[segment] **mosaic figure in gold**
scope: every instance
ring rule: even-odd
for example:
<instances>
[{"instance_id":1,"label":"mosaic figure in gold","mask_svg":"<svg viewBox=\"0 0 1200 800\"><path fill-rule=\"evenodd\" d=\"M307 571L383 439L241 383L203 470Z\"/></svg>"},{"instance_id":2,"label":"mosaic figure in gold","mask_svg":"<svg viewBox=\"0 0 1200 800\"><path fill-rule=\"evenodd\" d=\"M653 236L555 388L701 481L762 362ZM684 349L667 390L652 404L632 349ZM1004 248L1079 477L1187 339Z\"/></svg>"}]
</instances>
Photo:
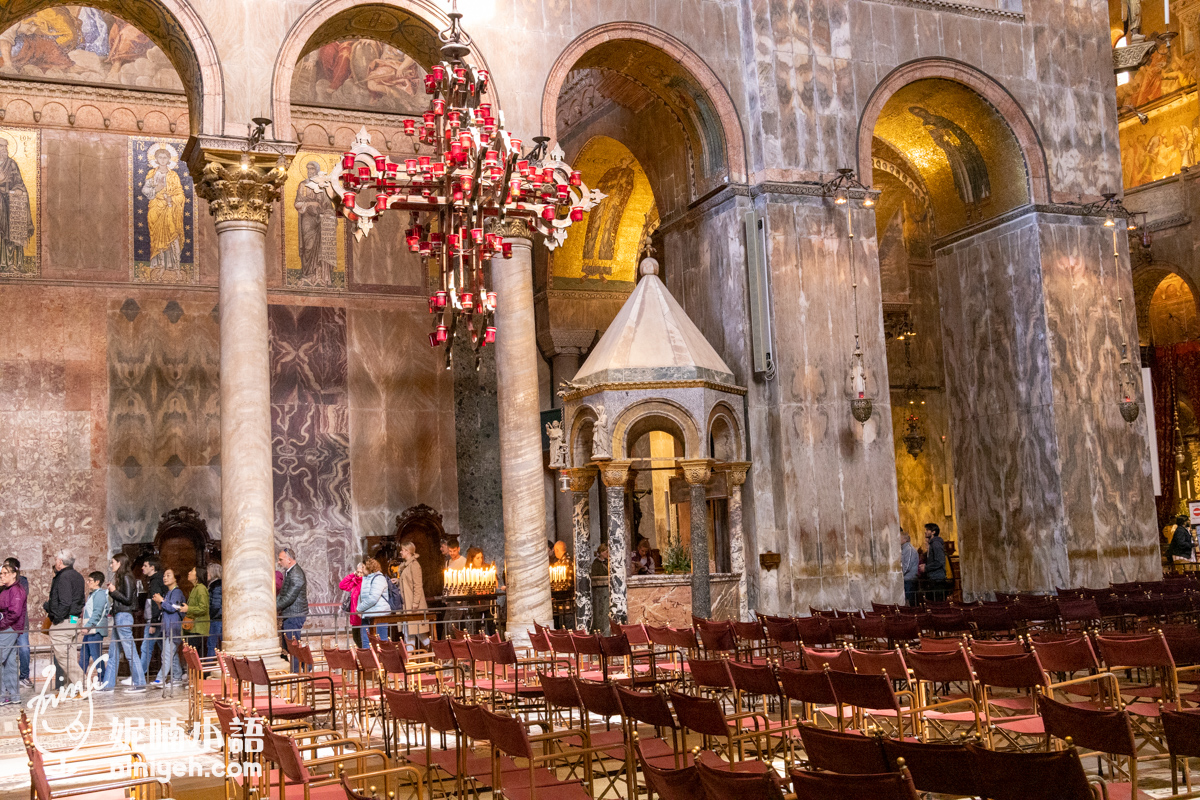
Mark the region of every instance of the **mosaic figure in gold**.
<instances>
[{"instance_id":1,"label":"mosaic figure in gold","mask_svg":"<svg viewBox=\"0 0 1200 800\"><path fill-rule=\"evenodd\" d=\"M149 278L153 281L174 280L182 270L181 258L185 228L184 223L186 196L177 172L178 159L173 147L161 143L150 155L152 166L141 189L142 194L149 200L147 219L150 242Z\"/></svg>"},{"instance_id":2,"label":"mosaic figure in gold","mask_svg":"<svg viewBox=\"0 0 1200 800\"><path fill-rule=\"evenodd\" d=\"M8 140L0 137L0 273L25 271L25 249L34 232L30 200L30 193L16 161L10 157Z\"/></svg>"},{"instance_id":3,"label":"mosaic figure in gold","mask_svg":"<svg viewBox=\"0 0 1200 800\"><path fill-rule=\"evenodd\" d=\"M294 205L298 215L300 271L299 283L303 285L330 286L337 261L337 217L331 201L319 182L325 177L317 161L308 161L305 166L307 178L298 186Z\"/></svg>"},{"instance_id":4,"label":"mosaic figure in gold","mask_svg":"<svg viewBox=\"0 0 1200 800\"><path fill-rule=\"evenodd\" d=\"M596 188L608 196L589 215L585 238L582 273L585 278L597 277L605 281L612 272L611 263L597 263L612 261L616 250L619 229L626 207L633 192L635 177L632 158L622 158L618 164L605 172L598 183Z\"/></svg>"},{"instance_id":5,"label":"mosaic figure in gold","mask_svg":"<svg viewBox=\"0 0 1200 800\"><path fill-rule=\"evenodd\" d=\"M983 218L977 213L980 205L990 198L991 192L990 180L985 160L978 146L965 130L947 118L930 112L919 106L909 106L909 112L920 119L924 128L943 152L949 162L955 187L960 198L967 208L967 218Z\"/></svg>"}]
</instances>

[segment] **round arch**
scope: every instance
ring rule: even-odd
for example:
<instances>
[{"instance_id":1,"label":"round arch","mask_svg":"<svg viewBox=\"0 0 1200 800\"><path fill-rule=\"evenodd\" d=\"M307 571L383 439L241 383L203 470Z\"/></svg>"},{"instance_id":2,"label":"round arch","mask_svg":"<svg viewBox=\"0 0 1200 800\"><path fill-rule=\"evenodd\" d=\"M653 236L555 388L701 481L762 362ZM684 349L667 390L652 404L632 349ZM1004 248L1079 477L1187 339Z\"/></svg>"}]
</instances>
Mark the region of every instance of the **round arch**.
<instances>
[{"instance_id":1,"label":"round arch","mask_svg":"<svg viewBox=\"0 0 1200 800\"><path fill-rule=\"evenodd\" d=\"M444 3L433 0L375 0L365 3L360 0L318 0L291 27L281 47L274 66L272 85L272 107L275 137L279 138L290 137L292 128L291 101L291 89L292 79L297 63L306 51L306 46L322 27L343 13L367 11L374 7L397 11L415 19L426 26L433 35L449 25L449 18L443 9ZM479 66L488 67L486 60L476 45L472 43L472 56ZM498 95L497 82L493 72L492 93Z\"/></svg>"},{"instance_id":2,"label":"round arch","mask_svg":"<svg viewBox=\"0 0 1200 800\"><path fill-rule=\"evenodd\" d=\"M861 180L870 185L872 173L872 145L874 132L883 108L891 97L902 88L918 80L939 78L959 83L973 90L993 106L1006 122L1017 140L1024 158L1030 183L1030 198L1034 204L1045 204L1050 202L1049 172L1044 151L1037 133L1025 112L1006 88L984 73L965 63L954 59L935 57L910 61L893 69L874 89L860 117L857 138L857 172Z\"/></svg>"},{"instance_id":3,"label":"round arch","mask_svg":"<svg viewBox=\"0 0 1200 800\"><path fill-rule=\"evenodd\" d=\"M732 457L725 460L743 460L743 438L736 413L729 405L723 402L719 402L714 406L709 415L707 429L707 438L727 438L726 446L732 451Z\"/></svg>"},{"instance_id":4,"label":"round arch","mask_svg":"<svg viewBox=\"0 0 1200 800\"><path fill-rule=\"evenodd\" d=\"M676 61L693 76L712 104L721 122L725 162L730 182L746 182L748 172L745 140L739 115L725 86L704 60L679 40L665 32L646 24L623 21L602 24L583 33L568 45L559 56L548 74L542 100L541 119L542 134L557 138L557 104L559 95L569 72L582 57L595 47L618 40L630 40L647 44L660 50Z\"/></svg>"},{"instance_id":5,"label":"round arch","mask_svg":"<svg viewBox=\"0 0 1200 800\"><path fill-rule=\"evenodd\" d=\"M652 430L663 430L671 433L681 439L684 445L685 458L703 458L706 451L702 446L698 425L690 413L681 405L664 399L655 399L635 403L621 412L613 424L612 452L616 458L629 458L629 447L641 435Z\"/></svg>"},{"instance_id":6,"label":"round arch","mask_svg":"<svg viewBox=\"0 0 1200 800\"><path fill-rule=\"evenodd\" d=\"M1132 275L1135 310L1137 319L1139 340L1143 334L1148 336L1150 329L1150 308L1154 295L1162 281L1171 276L1179 277L1190 290L1197 308L1197 313L1200 314L1200 290L1192 277L1184 270L1172 263L1157 260L1134 269Z\"/></svg>"},{"instance_id":7,"label":"round arch","mask_svg":"<svg viewBox=\"0 0 1200 800\"><path fill-rule=\"evenodd\" d=\"M224 84L216 48L204 23L188 0L86 0L85 4L113 14L137 28L162 49L180 77L188 100L190 133L220 135L224 128ZM62 0L14 0L0 7L0 31L6 30L24 18L50 7L67 4Z\"/></svg>"}]
</instances>

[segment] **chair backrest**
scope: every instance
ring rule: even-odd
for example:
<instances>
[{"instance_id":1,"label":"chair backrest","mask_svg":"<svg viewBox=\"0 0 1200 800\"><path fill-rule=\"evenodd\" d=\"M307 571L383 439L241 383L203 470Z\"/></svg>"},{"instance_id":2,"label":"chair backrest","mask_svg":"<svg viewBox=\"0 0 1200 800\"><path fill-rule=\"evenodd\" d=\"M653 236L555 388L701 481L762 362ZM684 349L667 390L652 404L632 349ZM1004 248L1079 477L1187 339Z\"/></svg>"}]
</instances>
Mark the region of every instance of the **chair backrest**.
<instances>
[{"instance_id":1,"label":"chair backrest","mask_svg":"<svg viewBox=\"0 0 1200 800\"><path fill-rule=\"evenodd\" d=\"M820 617L811 617L809 618L795 618L794 623L798 631L800 640L806 645L811 646L826 644L832 645L836 641L828 618Z\"/></svg>"},{"instance_id":2,"label":"chair backrest","mask_svg":"<svg viewBox=\"0 0 1200 800\"><path fill-rule=\"evenodd\" d=\"M529 632L529 638L531 647L536 654L551 653L553 652L548 639L544 632L537 631Z\"/></svg>"},{"instance_id":3,"label":"chair backrest","mask_svg":"<svg viewBox=\"0 0 1200 800\"><path fill-rule=\"evenodd\" d=\"M1084 622L1100 620L1102 615L1095 599L1082 597L1074 598L1064 598L1060 596L1058 603L1060 619L1064 622Z\"/></svg>"},{"instance_id":4,"label":"chair backrest","mask_svg":"<svg viewBox=\"0 0 1200 800\"><path fill-rule=\"evenodd\" d=\"M425 724L425 717L422 705L416 692L404 691L384 687L382 691L389 712L394 719L410 723Z\"/></svg>"},{"instance_id":5,"label":"chair backrest","mask_svg":"<svg viewBox=\"0 0 1200 800\"><path fill-rule=\"evenodd\" d=\"M735 636L741 643L749 643L765 641L767 636L760 621L754 621L744 622L734 620L732 625Z\"/></svg>"},{"instance_id":6,"label":"chair backrest","mask_svg":"<svg viewBox=\"0 0 1200 800\"><path fill-rule=\"evenodd\" d=\"M909 650L905 652L906 662L918 680L939 683L973 681L973 676L965 652L960 648L954 651L938 652L930 652L923 649Z\"/></svg>"},{"instance_id":7,"label":"chair backrest","mask_svg":"<svg viewBox=\"0 0 1200 800\"><path fill-rule=\"evenodd\" d=\"M695 697L671 690L669 695L680 725L684 728L703 735L725 737L729 735L730 731L719 701L712 699Z\"/></svg>"},{"instance_id":8,"label":"chair backrest","mask_svg":"<svg viewBox=\"0 0 1200 800\"><path fill-rule=\"evenodd\" d=\"M710 622L700 621L695 624L700 639L706 651L723 652L732 652L736 650L737 643L732 626L727 622Z\"/></svg>"},{"instance_id":9,"label":"chair backrest","mask_svg":"<svg viewBox=\"0 0 1200 800\"><path fill-rule=\"evenodd\" d=\"M1074 749L1048 753L991 751L973 744L966 747L971 753L978 794L993 800L1095 800L1078 755Z\"/></svg>"},{"instance_id":10,"label":"chair backrest","mask_svg":"<svg viewBox=\"0 0 1200 800\"><path fill-rule=\"evenodd\" d=\"M778 698L782 697L782 692L778 681L771 667L763 665L750 665L732 661L725 663L735 689L742 693L757 696L769 696Z\"/></svg>"},{"instance_id":11,"label":"chair backrest","mask_svg":"<svg viewBox=\"0 0 1200 800\"><path fill-rule=\"evenodd\" d=\"M587 681L574 678L575 687L584 709L587 713L607 719L623 715L622 707L614 685L610 683Z\"/></svg>"},{"instance_id":12,"label":"chair backrest","mask_svg":"<svg viewBox=\"0 0 1200 800\"><path fill-rule=\"evenodd\" d=\"M1047 686L1050 682L1035 653L1023 653L1015 655L985 655L972 653L970 663L979 682L988 686L1021 689L1030 689Z\"/></svg>"},{"instance_id":13,"label":"chair backrest","mask_svg":"<svg viewBox=\"0 0 1200 800\"><path fill-rule=\"evenodd\" d=\"M421 706L424 722L432 729L444 733L457 733L459 729L451 704L450 698L443 695L428 697L422 697L418 694L418 701Z\"/></svg>"},{"instance_id":14,"label":"chair backrest","mask_svg":"<svg viewBox=\"0 0 1200 800\"><path fill-rule=\"evenodd\" d=\"M698 649L698 645L695 633L692 628L672 628L667 628L672 646L680 648L686 652Z\"/></svg>"},{"instance_id":15,"label":"chair backrest","mask_svg":"<svg viewBox=\"0 0 1200 800\"><path fill-rule=\"evenodd\" d=\"M253 659L246 658L244 664L249 681L256 686L270 686L270 676L262 657L258 657Z\"/></svg>"},{"instance_id":16,"label":"chair backrest","mask_svg":"<svg viewBox=\"0 0 1200 800\"><path fill-rule=\"evenodd\" d=\"M1200 710L1193 709L1181 711L1162 711L1161 721L1168 749L1172 756L1193 757L1200 757Z\"/></svg>"},{"instance_id":17,"label":"chair backrest","mask_svg":"<svg viewBox=\"0 0 1200 800\"><path fill-rule=\"evenodd\" d=\"M1049 672L1073 673L1079 671L1099 670L1099 663L1091 643L1087 637L1080 636L1056 641L1035 637L1031 642L1032 647L1044 669Z\"/></svg>"},{"instance_id":18,"label":"chair backrest","mask_svg":"<svg viewBox=\"0 0 1200 800\"><path fill-rule=\"evenodd\" d=\"M617 686L615 688L623 715L640 723L657 727L674 729L678 727L666 698L658 692L646 692L636 691Z\"/></svg>"},{"instance_id":19,"label":"chair backrest","mask_svg":"<svg viewBox=\"0 0 1200 800\"><path fill-rule=\"evenodd\" d=\"M451 650L452 656L456 662L463 663L473 666L474 659L473 659L468 641L465 639L450 639L448 642Z\"/></svg>"},{"instance_id":20,"label":"chair backrest","mask_svg":"<svg viewBox=\"0 0 1200 800\"><path fill-rule=\"evenodd\" d=\"M692 679L699 688L720 689L733 689L733 683L726 666L726 662L722 660L698 659L689 659L688 663L690 667Z\"/></svg>"},{"instance_id":21,"label":"chair backrest","mask_svg":"<svg viewBox=\"0 0 1200 800\"><path fill-rule=\"evenodd\" d=\"M918 648L923 652L957 652L963 645L962 639L958 637L948 638L938 638L920 637Z\"/></svg>"},{"instance_id":22,"label":"chair backrest","mask_svg":"<svg viewBox=\"0 0 1200 800\"><path fill-rule=\"evenodd\" d=\"M891 679L882 673L865 675L838 672L830 670L828 674L836 697L839 703L869 710L888 710L900 714L900 706L893 689Z\"/></svg>"},{"instance_id":23,"label":"chair backrest","mask_svg":"<svg viewBox=\"0 0 1200 800\"><path fill-rule=\"evenodd\" d=\"M706 796L697 767L693 765L678 769L661 768L653 766L646 760L639 743L635 748L640 766L648 788L664 800L703 800Z\"/></svg>"},{"instance_id":24,"label":"chair backrest","mask_svg":"<svg viewBox=\"0 0 1200 800\"><path fill-rule=\"evenodd\" d=\"M854 665L848 649L816 649L805 646L803 650L805 668L812 670L819 670L828 665L831 670L843 672L854 672Z\"/></svg>"},{"instance_id":25,"label":"chair backrest","mask_svg":"<svg viewBox=\"0 0 1200 800\"><path fill-rule=\"evenodd\" d=\"M312 778L298 749L296 740L288 736L274 732L269 725L264 725L264 755L278 764L281 771L288 781L301 784L308 784Z\"/></svg>"},{"instance_id":26,"label":"chair backrest","mask_svg":"<svg viewBox=\"0 0 1200 800\"><path fill-rule=\"evenodd\" d=\"M884 617L884 629L888 638L894 641L901 640L909 641L918 639L920 631L920 624L918 618L902 612L896 615Z\"/></svg>"},{"instance_id":27,"label":"chair backrest","mask_svg":"<svg viewBox=\"0 0 1200 800\"><path fill-rule=\"evenodd\" d=\"M1166 641L1175 665L1188 665L1200 663L1200 631L1195 624L1163 624L1160 629Z\"/></svg>"},{"instance_id":28,"label":"chair backrest","mask_svg":"<svg viewBox=\"0 0 1200 800\"><path fill-rule=\"evenodd\" d=\"M619 658L633 655L631 643L623 632L619 632L613 635L600 638L601 651L606 658Z\"/></svg>"},{"instance_id":29,"label":"chair backrest","mask_svg":"<svg viewBox=\"0 0 1200 800\"><path fill-rule=\"evenodd\" d=\"M1175 664L1164 636L1159 632L1152 632L1146 635L1128 636L1098 635L1095 638L1102 659L1110 671L1122 668L1175 667Z\"/></svg>"},{"instance_id":30,"label":"chair backrest","mask_svg":"<svg viewBox=\"0 0 1200 800\"><path fill-rule=\"evenodd\" d=\"M855 650L849 651L851 660L856 672L860 674L887 674L892 681L907 681L909 677L906 663L900 650Z\"/></svg>"},{"instance_id":31,"label":"chair backrest","mask_svg":"<svg viewBox=\"0 0 1200 800\"><path fill-rule=\"evenodd\" d=\"M355 659L359 670L366 674L371 674L376 673L379 668L379 662L372 647L366 648L355 648L354 653Z\"/></svg>"},{"instance_id":32,"label":"chair backrest","mask_svg":"<svg viewBox=\"0 0 1200 800\"><path fill-rule=\"evenodd\" d=\"M737 798L741 800L783 800L783 794L772 771L769 773L745 772L711 768L698 758L696 764L702 785L707 796L711 798Z\"/></svg>"},{"instance_id":33,"label":"chair backrest","mask_svg":"<svg viewBox=\"0 0 1200 800\"><path fill-rule=\"evenodd\" d=\"M1044 723L1046 733L1061 739L1071 738L1076 746L1120 756L1137 756L1133 729L1128 713L1123 710L1101 710L1077 707L1044 697L1039 699L1038 709Z\"/></svg>"},{"instance_id":34,"label":"chair backrest","mask_svg":"<svg viewBox=\"0 0 1200 800\"><path fill-rule=\"evenodd\" d=\"M511 757L530 759L534 758L534 753L523 722L521 718L498 715L483 707L482 709L491 742L496 749Z\"/></svg>"},{"instance_id":35,"label":"chair backrest","mask_svg":"<svg viewBox=\"0 0 1200 800\"><path fill-rule=\"evenodd\" d=\"M917 790L923 792L974 797L980 794L974 774L972 753L963 745L942 743L930 744L905 740L883 739L881 744L888 763L888 770L897 770L899 758L903 760Z\"/></svg>"},{"instance_id":36,"label":"chair backrest","mask_svg":"<svg viewBox=\"0 0 1200 800\"><path fill-rule=\"evenodd\" d=\"M1020 655L1028 652L1022 640L979 640L971 639L968 647L972 653L979 655Z\"/></svg>"},{"instance_id":37,"label":"chair backrest","mask_svg":"<svg viewBox=\"0 0 1200 800\"><path fill-rule=\"evenodd\" d=\"M818 728L814 726L801 724L798 731L804 747L805 758L812 767L841 774L877 774L893 771L884 754L880 738L853 733L846 733Z\"/></svg>"},{"instance_id":38,"label":"chair backrest","mask_svg":"<svg viewBox=\"0 0 1200 800\"><path fill-rule=\"evenodd\" d=\"M648 638L652 644L667 647L673 647L674 643L669 627L647 625L644 626L646 630Z\"/></svg>"},{"instance_id":39,"label":"chair backrest","mask_svg":"<svg viewBox=\"0 0 1200 800\"><path fill-rule=\"evenodd\" d=\"M823 705L830 705L837 702L829 677L823 670L806 670L781 667L777 673L781 686L786 697L791 701Z\"/></svg>"},{"instance_id":40,"label":"chair backrest","mask_svg":"<svg viewBox=\"0 0 1200 800\"><path fill-rule=\"evenodd\" d=\"M467 737L476 742L490 742L490 733L482 706L463 704L451 699L451 705L459 730Z\"/></svg>"},{"instance_id":41,"label":"chair backrest","mask_svg":"<svg viewBox=\"0 0 1200 800\"><path fill-rule=\"evenodd\" d=\"M489 642L488 644L493 664L503 666L510 666L518 664L518 657L516 652L515 645L512 641L501 641L499 642Z\"/></svg>"},{"instance_id":42,"label":"chair backrest","mask_svg":"<svg viewBox=\"0 0 1200 800\"><path fill-rule=\"evenodd\" d=\"M574 681L571 677L549 675L539 671L538 676L546 702L552 708L578 709L582 708L582 702L576 689Z\"/></svg>"},{"instance_id":43,"label":"chair backrest","mask_svg":"<svg viewBox=\"0 0 1200 800\"><path fill-rule=\"evenodd\" d=\"M918 795L907 772L866 775L846 775L792 770L790 775L796 800L877 800L918 800Z\"/></svg>"},{"instance_id":44,"label":"chair backrest","mask_svg":"<svg viewBox=\"0 0 1200 800\"><path fill-rule=\"evenodd\" d=\"M969 618L978 631L999 632L1009 632L1014 628L1014 619L1007 606L978 606L970 609Z\"/></svg>"},{"instance_id":45,"label":"chair backrest","mask_svg":"<svg viewBox=\"0 0 1200 800\"><path fill-rule=\"evenodd\" d=\"M429 643L432 652L435 659L443 662L454 661L455 659L452 646L448 640L436 639L431 639Z\"/></svg>"},{"instance_id":46,"label":"chair backrest","mask_svg":"<svg viewBox=\"0 0 1200 800\"><path fill-rule=\"evenodd\" d=\"M378 651L378 662L386 674L403 676L407 674L407 661L404 647L402 643L399 647L381 647Z\"/></svg>"},{"instance_id":47,"label":"chair backrest","mask_svg":"<svg viewBox=\"0 0 1200 800\"><path fill-rule=\"evenodd\" d=\"M603 652L599 634L581 633L573 631L569 633L575 652L581 656L601 656Z\"/></svg>"},{"instance_id":48,"label":"chair backrest","mask_svg":"<svg viewBox=\"0 0 1200 800\"><path fill-rule=\"evenodd\" d=\"M789 618L783 619L768 617L764 617L763 622L769 639L777 643L799 641L800 634L795 621Z\"/></svg>"},{"instance_id":49,"label":"chair backrest","mask_svg":"<svg viewBox=\"0 0 1200 800\"><path fill-rule=\"evenodd\" d=\"M852 623L855 637L860 640L865 639L884 639L888 638L888 632L884 616L872 616L861 618L852 618Z\"/></svg>"},{"instance_id":50,"label":"chair backrest","mask_svg":"<svg viewBox=\"0 0 1200 800\"><path fill-rule=\"evenodd\" d=\"M645 624L637 623L639 624L622 624L618 625L618 629L624 634L631 645L638 646L647 645L651 643Z\"/></svg>"}]
</instances>

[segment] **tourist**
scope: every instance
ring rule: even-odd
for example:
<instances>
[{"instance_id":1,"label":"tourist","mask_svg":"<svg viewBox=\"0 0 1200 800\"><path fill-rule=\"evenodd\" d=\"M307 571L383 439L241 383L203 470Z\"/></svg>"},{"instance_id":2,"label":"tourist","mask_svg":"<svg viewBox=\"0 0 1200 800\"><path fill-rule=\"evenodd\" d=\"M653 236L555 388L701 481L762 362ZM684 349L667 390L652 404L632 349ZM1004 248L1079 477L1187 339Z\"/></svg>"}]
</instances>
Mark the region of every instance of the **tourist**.
<instances>
[{"instance_id":1,"label":"tourist","mask_svg":"<svg viewBox=\"0 0 1200 800\"><path fill-rule=\"evenodd\" d=\"M222 617L222 568L220 563L210 563L207 567L209 606L209 614L210 618L208 640L208 653L215 655L221 647L223 630Z\"/></svg>"},{"instance_id":2,"label":"tourist","mask_svg":"<svg viewBox=\"0 0 1200 800\"><path fill-rule=\"evenodd\" d=\"M142 573L148 580L144 619L146 623L141 644L141 662L143 674L149 679L149 668L154 650L162 640L161 611L160 604L152 599L156 596L161 596L166 593L166 588L160 568L160 563L157 557L150 555L145 560L142 567Z\"/></svg>"},{"instance_id":3,"label":"tourist","mask_svg":"<svg viewBox=\"0 0 1200 800\"><path fill-rule=\"evenodd\" d=\"M919 556L911 541L909 536L901 527L900 531L901 547L901 565L903 577L905 600L906 604L911 607L916 605L916 596L919 567Z\"/></svg>"},{"instance_id":4,"label":"tourist","mask_svg":"<svg viewBox=\"0 0 1200 800\"><path fill-rule=\"evenodd\" d=\"M1177 557L1187 561L1192 561L1195 543L1192 531L1187 523L1188 519L1186 515L1181 514L1176 517L1174 529L1167 552L1169 563L1173 566Z\"/></svg>"},{"instance_id":5,"label":"tourist","mask_svg":"<svg viewBox=\"0 0 1200 800\"><path fill-rule=\"evenodd\" d=\"M439 548L444 564L444 569L449 567L450 559L448 543L446 538L442 537L439 542Z\"/></svg>"},{"instance_id":6,"label":"tourist","mask_svg":"<svg viewBox=\"0 0 1200 800\"><path fill-rule=\"evenodd\" d=\"M378 637L384 641L389 640L386 623L374 623L374 617L390 614L392 610L388 600L387 578L382 574L380 562L373 558L367 558L364 563L365 574L362 580L356 610L363 622L362 634L363 646L368 646L368 629L375 624Z\"/></svg>"},{"instance_id":7,"label":"tourist","mask_svg":"<svg viewBox=\"0 0 1200 800\"><path fill-rule=\"evenodd\" d=\"M83 611L81 626L83 637L80 659L80 666L85 676L91 663L100 657L104 637L108 634L108 626L111 603L106 586L105 574L95 570L84 580L88 594Z\"/></svg>"},{"instance_id":8,"label":"tourist","mask_svg":"<svg viewBox=\"0 0 1200 800\"><path fill-rule=\"evenodd\" d=\"M184 625L187 631L186 642L197 651L198 656L202 658L207 656L206 645L210 627L210 619L209 596L208 588L199 580L197 567L193 567L189 572L187 578L188 582L192 584L192 588L187 598L187 610ZM187 621L191 623L190 628Z\"/></svg>"},{"instance_id":9,"label":"tourist","mask_svg":"<svg viewBox=\"0 0 1200 800\"><path fill-rule=\"evenodd\" d=\"M182 620L188 609L182 590L178 586L173 570L167 569L162 572L161 579L167 594L155 594L152 599L159 606L161 612L160 621L162 629L162 663L153 685L158 686L182 680L183 674L179 657L179 649L182 633Z\"/></svg>"},{"instance_id":10,"label":"tourist","mask_svg":"<svg viewBox=\"0 0 1200 800\"><path fill-rule=\"evenodd\" d=\"M61 686L64 679L66 683L77 683L83 678L78 663L78 649L75 640L80 615L83 611L85 600L84 577L73 568L76 556L69 550L62 550L56 556L49 598L43 605L51 623L49 634L54 659L60 674L57 686Z\"/></svg>"},{"instance_id":11,"label":"tourist","mask_svg":"<svg viewBox=\"0 0 1200 800\"><path fill-rule=\"evenodd\" d=\"M282 619L282 638L298 641L308 613L307 589L305 572L296 562L294 551L289 547L284 547L278 551L278 563L284 574L283 582L277 597L277 613ZM298 671L299 665L295 658L290 658L293 672ZM286 642L284 642L284 650L286 655Z\"/></svg>"},{"instance_id":12,"label":"tourist","mask_svg":"<svg viewBox=\"0 0 1200 800\"><path fill-rule=\"evenodd\" d=\"M450 537L447 541L448 568L455 570L464 569L467 565L467 558L461 555L461 547L458 537ZM403 559L403 552L401 556Z\"/></svg>"},{"instance_id":13,"label":"tourist","mask_svg":"<svg viewBox=\"0 0 1200 800\"><path fill-rule=\"evenodd\" d=\"M567 553L566 543L562 541L556 541L553 546L552 551L552 559L551 566L566 567L569 569L572 566L571 561Z\"/></svg>"},{"instance_id":14,"label":"tourist","mask_svg":"<svg viewBox=\"0 0 1200 800\"><path fill-rule=\"evenodd\" d=\"M410 539L401 543L400 554L403 561L398 580L405 610L409 611L427 609L423 586L423 577L415 545ZM412 637L414 644L419 648L426 646L429 634L429 626L427 622L418 622L414 621L405 623L407 634ZM451 554L458 553L458 543L453 539L450 544Z\"/></svg>"},{"instance_id":15,"label":"tourist","mask_svg":"<svg viewBox=\"0 0 1200 800\"><path fill-rule=\"evenodd\" d=\"M367 573L364 562L359 562L356 566L355 571L345 576L339 583L339 589L349 594L343 602L343 610L349 612L349 618L352 629L360 627L362 620L361 616L357 614L358 599L360 595L363 577ZM361 631L362 647L368 646L365 631Z\"/></svg>"},{"instance_id":16,"label":"tourist","mask_svg":"<svg viewBox=\"0 0 1200 800\"><path fill-rule=\"evenodd\" d=\"M30 676L30 662L28 622L29 618L27 609L28 597L28 581L25 575L21 574L21 565L18 559L11 557L5 559L4 564L10 567L17 574L17 582L24 590L26 598L26 606L23 626L18 635L17 644L20 665L19 672L20 685L26 688L32 688L33 686Z\"/></svg>"},{"instance_id":17,"label":"tourist","mask_svg":"<svg viewBox=\"0 0 1200 800\"><path fill-rule=\"evenodd\" d=\"M609 586L610 568L610 550L607 542L601 542L597 549L596 556L590 567L592 598L592 604L594 611L592 623L592 631L607 634L608 626L606 609L610 607L610 590Z\"/></svg>"},{"instance_id":18,"label":"tourist","mask_svg":"<svg viewBox=\"0 0 1200 800\"><path fill-rule=\"evenodd\" d=\"M945 595L944 586L946 576L946 560L944 544L940 536L940 527L935 523L926 523L925 528L927 547L925 563L922 568L931 593L934 600L943 600Z\"/></svg>"},{"instance_id":19,"label":"tourist","mask_svg":"<svg viewBox=\"0 0 1200 800\"><path fill-rule=\"evenodd\" d=\"M555 540L547 539L548 564L553 565L556 559L554 551L555 549Z\"/></svg>"},{"instance_id":20,"label":"tourist","mask_svg":"<svg viewBox=\"0 0 1200 800\"><path fill-rule=\"evenodd\" d=\"M473 569L483 569L485 566L483 551L477 547L472 547L468 549L466 556L466 567Z\"/></svg>"},{"instance_id":21,"label":"tourist","mask_svg":"<svg viewBox=\"0 0 1200 800\"><path fill-rule=\"evenodd\" d=\"M131 674L129 680L132 685L128 693L145 692L145 676L133 637L132 627L137 606L137 585L130 571L130 559L125 553L115 553L110 564L114 576L107 587L111 603L113 620L108 659L105 669L102 691L113 691L115 688L121 653L124 653Z\"/></svg>"},{"instance_id":22,"label":"tourist","mask_svg":"<svg viewBox=\"0 0 1200 800\"><path fill-rule=\"evenodd\" d=\"M20 704L19 653L17 642L20 632L26 631L27 603L27 593L24 585L20 581L19 568L12 565L13 559L7 559L0 568L0 705Z\"/></svg>"},{"instance_id":23,"label":"tourist","mask_svg":"<svg viewBox=\"0 0 1200 800\"><path fill-rule=\"evenodd\" d=\"M639 538L634 551L631 557L631 565L630 574L637 575L654 574L655 570L655 565L648 539L644 538Z\"/></svg>"}]
</instances>

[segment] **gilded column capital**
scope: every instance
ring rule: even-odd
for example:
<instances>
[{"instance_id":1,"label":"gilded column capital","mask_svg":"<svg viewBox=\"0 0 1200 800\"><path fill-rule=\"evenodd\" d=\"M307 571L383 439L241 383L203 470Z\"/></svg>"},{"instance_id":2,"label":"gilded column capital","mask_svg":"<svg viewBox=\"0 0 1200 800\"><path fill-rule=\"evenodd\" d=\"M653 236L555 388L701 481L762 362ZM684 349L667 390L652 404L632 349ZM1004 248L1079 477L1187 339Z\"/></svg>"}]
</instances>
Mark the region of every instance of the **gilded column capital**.
<instances>
[{"instance_id":1,"label":"gilded column capital","mask_svg":"<svg viewBox=\"0 0 1200 800\"><path fill-rule=\"evenodd\" d=\"M184 152L197 194L208 201L210 212L217 222L244 221L267 224L274 204L280 197L287 178L287 166L294 152L275 152L245 151L241 140L218 137L193 137Z\"/></svg>"},{"instance_id":2,"label":"gilded column capital","mask_svg":"<svg viewBox=\"0 0 1200 800\"><path fill-rule=\"evenodd\" d=\"M680 467L687 482L692 485L704 485L708 483L711 478L713 463L712 459L692 459L680 461Z\"/></svg>"},{"instance_id":3,"label":"gilded column capital","mask_svg":"<svg viewBox=\"0 0 1200 800\"><path fill-rule=\"evenodd\" d=\"M629 459L604 461L600 465L601 477L606 487L623 487L627 482L631 466L633 462Z\"/></svg>"},{"instance_id":4,"label":"gilded column capital","mask_svg":"<svg viewBox=\"0 0 1200 800\"><path fill-rule=\"evenodd\" d=\"M721 469L727 473L727 480L730 486L739 486L745 483L749 468L752 466L750 462L729 462L721 466Z\"/></svg>"},{"instance_id":5,"label":"gilded column capital","mask_svg":"<svg viewBox=\"0 0 1200 800\"><path fill-rule=\"evenodd\" d=\"M498 234L507 239L523 239L532 241L533 237L533 232L523 218L519 217L507 217L502 221L494 221L491 227L491 231Z\"/></svg>"},{"instance_id":6,"label":"gilded column capital","mask_svg":"<svg viewBox=\"0 0 1200 800\"><path fill-rule=\"evenodd\" d=\"M597 473L596 469L589 467L582 468L570 468L566 470L570 481L570 486L573 493L585 493L589 491Z\"/></svg>"}]
</instances>

